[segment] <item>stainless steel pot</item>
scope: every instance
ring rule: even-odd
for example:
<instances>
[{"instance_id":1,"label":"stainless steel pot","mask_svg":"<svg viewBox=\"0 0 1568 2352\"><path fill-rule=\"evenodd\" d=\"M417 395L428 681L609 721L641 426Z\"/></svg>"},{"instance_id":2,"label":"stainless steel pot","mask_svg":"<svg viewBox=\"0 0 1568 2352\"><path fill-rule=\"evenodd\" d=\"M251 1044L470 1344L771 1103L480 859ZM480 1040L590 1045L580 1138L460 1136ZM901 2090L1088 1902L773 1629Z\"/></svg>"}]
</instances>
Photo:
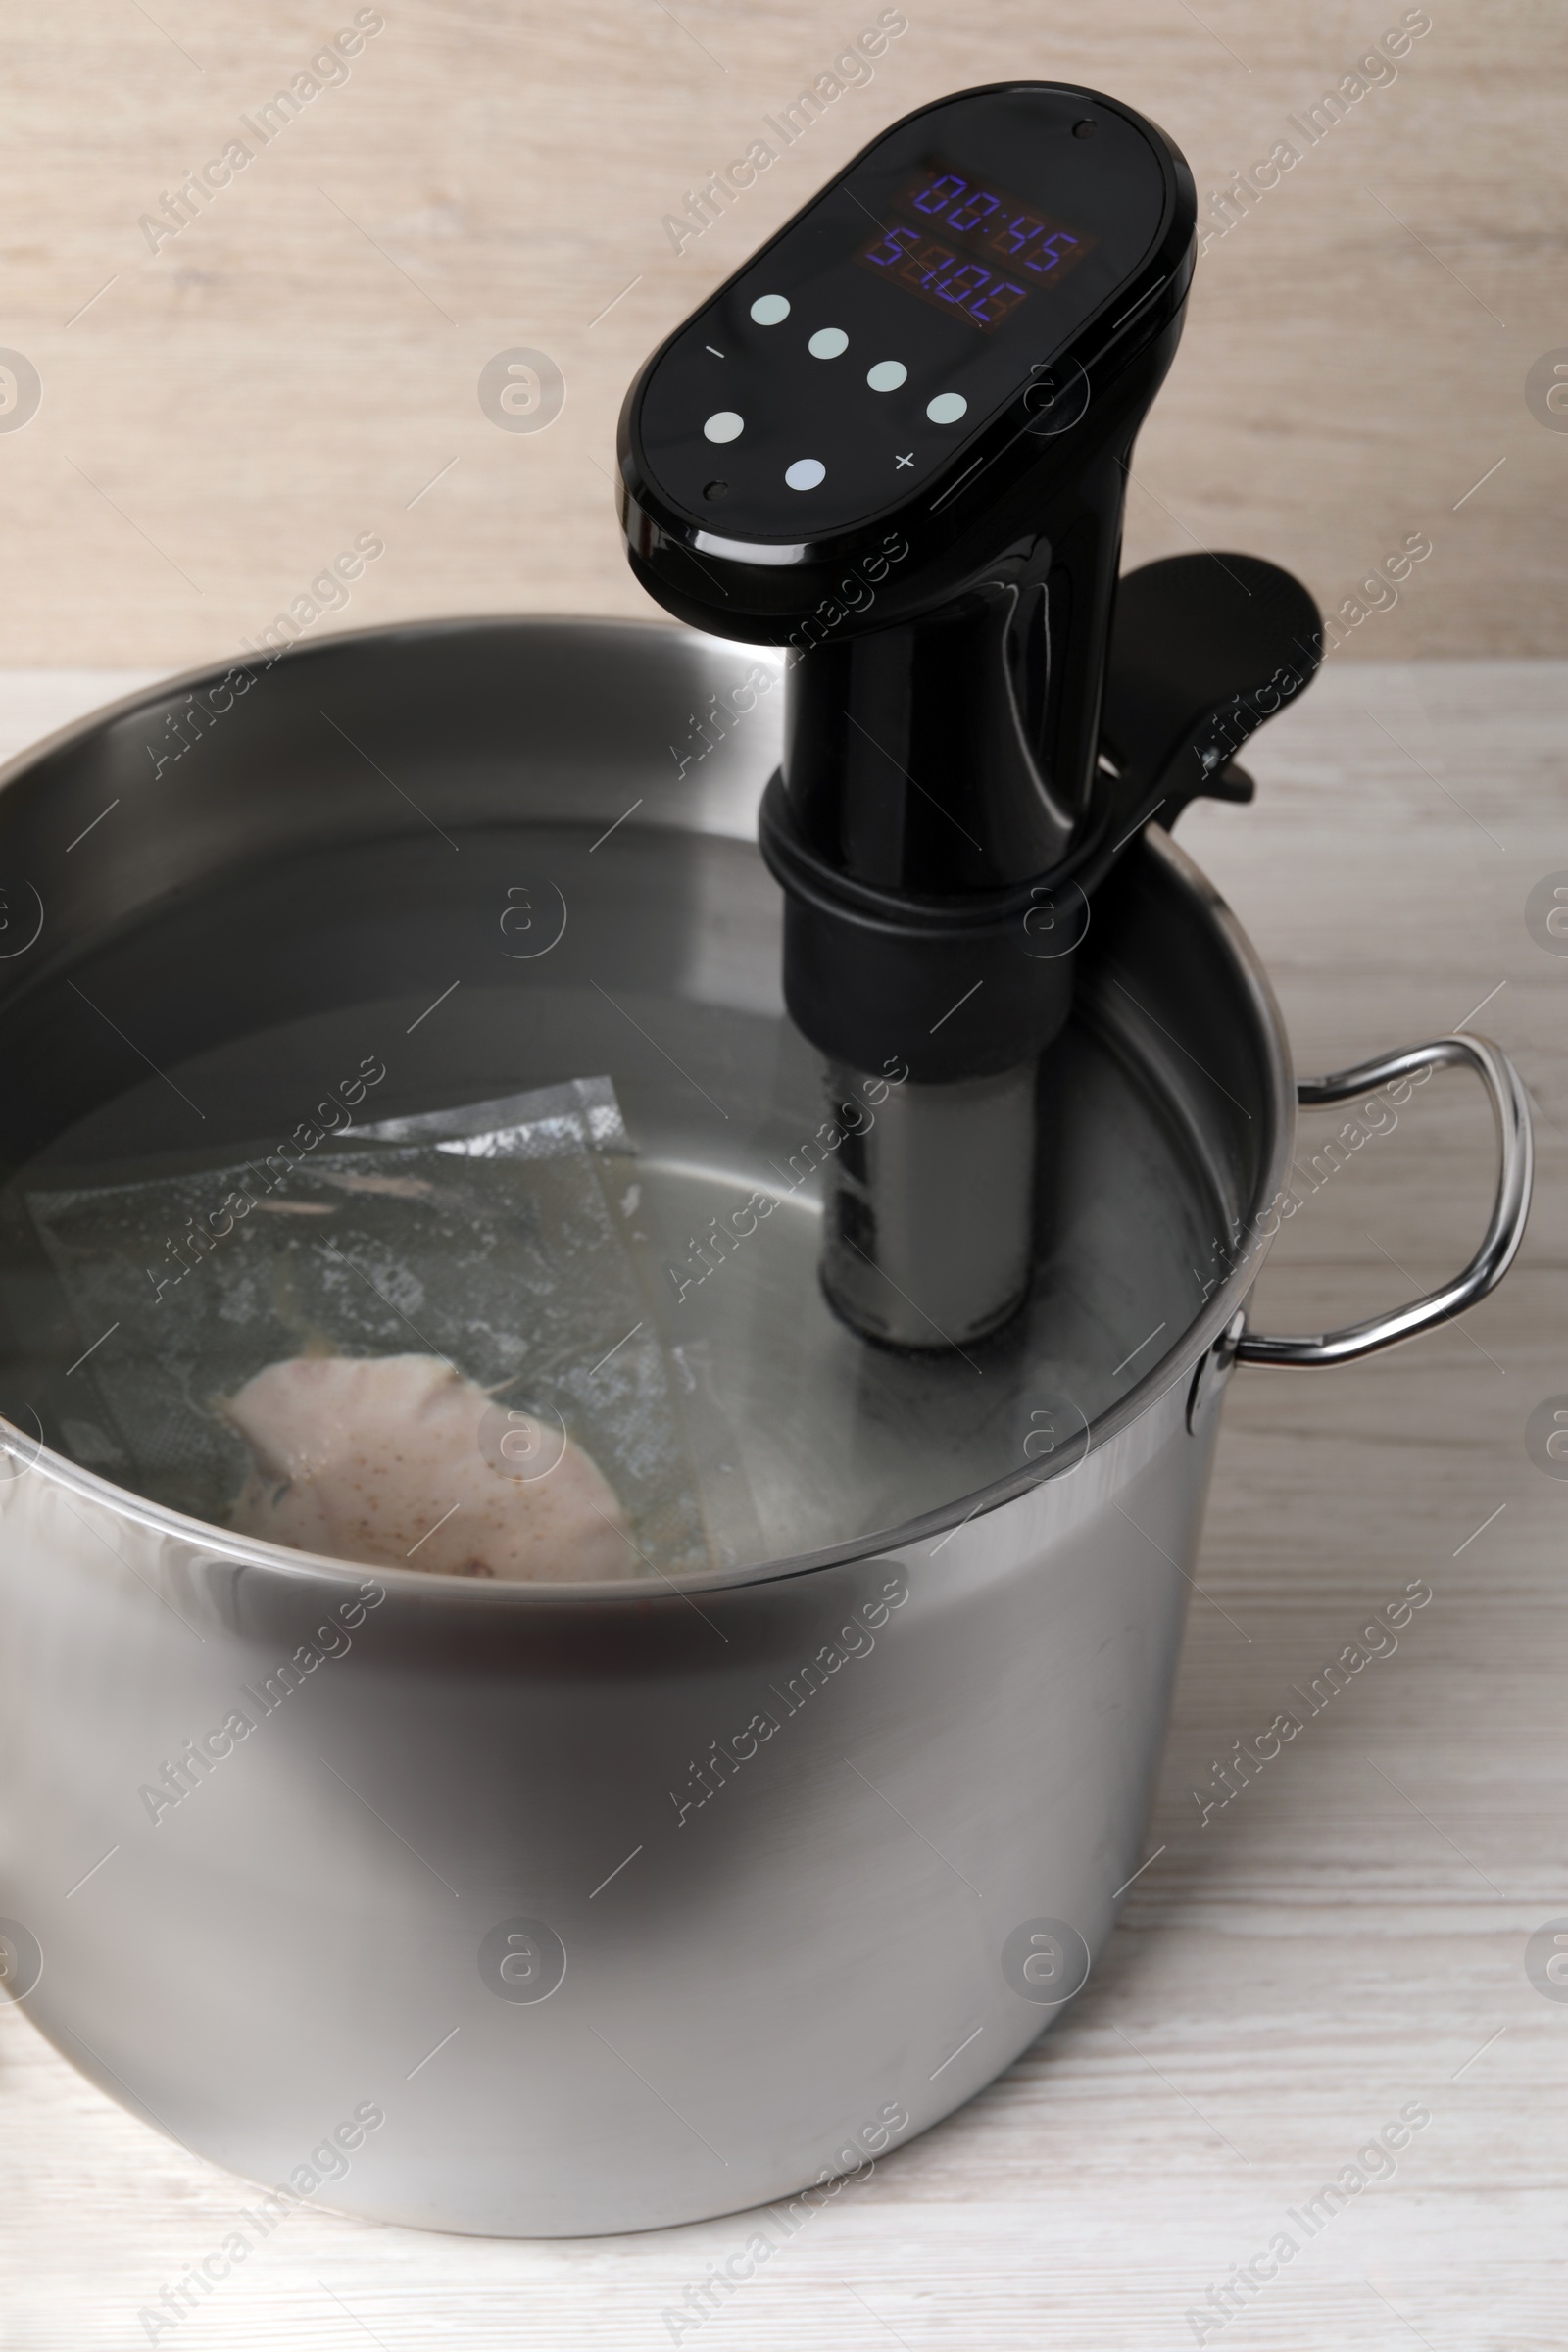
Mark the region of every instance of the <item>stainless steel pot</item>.
<instances>
[{"instance_id":1,"label":"stainless steel pot","mask_svg":"<svg viewBox=\"0 0 1568 2352\"><path fill-rule=\"evenodd\" d=\"M0 1501L0 1985L93 2082L187 2146L278 2192L255 2204L257 2235L298 2195L369 2217L461 2231L546 2235L647 2229L816 2190L950 2112L1009 2063L1080 1989L1140 1861L1224 1383L1235 1361L1327 1363L1388 1345L1459 1311L1501 1278L1528 1209L1531 1136L1521 1088L1495 1047L1449 1037L1300 1091L1328 1102L1463 1061L1490 1090L1501 1144L1500 1189L1483 1250L1443 1292L1348 1333L1282 1341L1248 1332L1244 1306L1279 1210L1295 1117L1288 1049L1265 978L1231 915L1181 852L1154 833L1097 906L1070 1070L1085 1147L1064 1111L1039 1312L1001 1363L1008 1446L966 1490L874 1527L680 1586L506 1587L350 1567L237 1538L128 1492L50 1447L49 1366L6 1432ZM203 1055L262 1022L293 1024L295 1094L350 1037L387 1059L386 1112L611 1065L648 1163L781 1193L776 1276L766 1241L712 1284L707 1328L734 1363L766 1492L768 1419L794 1410L781 1368L801 1328L796 1380L853 1399L859 1344L835 1334L808 1281L814 1211L767 1173L767 1149L819 1107L779 1007L777 899L751 847L755 803L778 752L778 672L768 657L660 628L505 620L367 632L130 699L16 762L0 791L0 871L10 878L0 1145L19 1163L71 1124L108 1158L148 1145L148 1105L191 1098ZM273 1112L203 1098L212 1120L250 1134ZM172 1763L188 1785L161 1809L140 1793Z\"/></svg>"}]
</instances>

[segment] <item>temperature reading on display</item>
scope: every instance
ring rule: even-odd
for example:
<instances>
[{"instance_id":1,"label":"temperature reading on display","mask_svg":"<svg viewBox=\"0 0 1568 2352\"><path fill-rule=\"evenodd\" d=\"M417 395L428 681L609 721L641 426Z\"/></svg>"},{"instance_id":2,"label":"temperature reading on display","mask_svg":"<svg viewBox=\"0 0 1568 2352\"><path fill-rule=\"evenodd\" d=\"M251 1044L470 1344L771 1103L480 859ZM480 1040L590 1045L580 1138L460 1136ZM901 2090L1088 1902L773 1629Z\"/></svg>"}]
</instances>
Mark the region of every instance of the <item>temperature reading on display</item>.
<instances>
[{"instance_id":1,"label":"temperature reading on display","mask_svg":"<svg viewBox=\"0 0 1568 2352\"><path fill-rule=\"evenodd\" d=\"M894 210L909 218L892 222L858 251L858 262L888 273L896 282L984 331L991 331L1038 286L1057 284L1096 243L1092 237L1057 223L992 185L977 182L933 158L894 196Z\"/></svg>"}]
</instances>

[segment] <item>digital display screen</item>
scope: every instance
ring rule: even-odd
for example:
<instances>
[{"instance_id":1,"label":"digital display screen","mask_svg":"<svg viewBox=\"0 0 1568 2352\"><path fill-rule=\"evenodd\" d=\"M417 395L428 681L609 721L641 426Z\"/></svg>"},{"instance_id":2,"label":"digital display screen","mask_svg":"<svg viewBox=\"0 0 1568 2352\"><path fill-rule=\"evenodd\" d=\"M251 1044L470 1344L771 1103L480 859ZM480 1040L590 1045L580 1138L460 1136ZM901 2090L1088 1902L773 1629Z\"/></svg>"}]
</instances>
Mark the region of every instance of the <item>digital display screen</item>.
<instances>
[{"instance_id":1,"label":"digital display screen","mask_svg":"<svg viewBox=\"0 0 1568 2352\"><path fill-rule=\"evenodd\" d=\"M892 220L856 254L857 261L983 332L990 332L1037 288L1060 283L1097 240L1054 221L990 183L974 180L934 157L896 193L890 210L906 218Z\"/></svg>"}]
</instances>

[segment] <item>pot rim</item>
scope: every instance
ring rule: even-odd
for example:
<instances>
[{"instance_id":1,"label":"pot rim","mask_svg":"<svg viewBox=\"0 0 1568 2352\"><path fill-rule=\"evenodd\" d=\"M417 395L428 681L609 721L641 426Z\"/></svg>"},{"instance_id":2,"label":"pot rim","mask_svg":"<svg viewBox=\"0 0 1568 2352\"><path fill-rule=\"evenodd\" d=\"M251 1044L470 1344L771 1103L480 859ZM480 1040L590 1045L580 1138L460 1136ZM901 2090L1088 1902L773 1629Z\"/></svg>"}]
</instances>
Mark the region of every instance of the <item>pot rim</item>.
<instances>
[{"instance_id":1,"label":"pot rim","mask_svg":"<svg viewBox=\"0 0 1568 2352\"><path fill-rule=\"evenodd\" d=\"M242 1568L265 1568L285 1579L358 1587L369 1579L399 1592L450 1607L646 1607L790 1579L904 1551L927 1539L948 1534L1073 1472L1142 1415L1213 1348L1247 1300L1270 1243L1255 1230L1264 1205L1278 1191L1294 1146L1295 1074L1282 1015L1258 954L1225 900L1169 833L1151 822L1142 845L1203 908L1221 937L1250 1004L1265 1055L1267 1084L1278 1110L1273 1141L1245 1216L1251 1229L1246 1248L1196 1317L1120 1399L1089 1425L1087 1449L1075 1462L1052 1470L1033 1463L892 1528L800 1554L662 1580L662 1592L645 1576L593 1582L467 1580L401 1567L350 1562L245 1537L146 1498L58 1452L0 1415L0 1453L31 1456L5 1486L39 1468L52 1482L198 1551ZM95 709L0 763L0 793L48 759L136 711L245 670L262 673L287 659L319 657L337 649L471 630L632 632L713 645L731 643L660 620L550 613L483 613L376 624L291 645L264 662L238 660L182 670ZM730 839L721 824L686 825L675 830L706 830ZM768 659L770 649L752 648L753 658Z\"/></svg>"}]
</instances>

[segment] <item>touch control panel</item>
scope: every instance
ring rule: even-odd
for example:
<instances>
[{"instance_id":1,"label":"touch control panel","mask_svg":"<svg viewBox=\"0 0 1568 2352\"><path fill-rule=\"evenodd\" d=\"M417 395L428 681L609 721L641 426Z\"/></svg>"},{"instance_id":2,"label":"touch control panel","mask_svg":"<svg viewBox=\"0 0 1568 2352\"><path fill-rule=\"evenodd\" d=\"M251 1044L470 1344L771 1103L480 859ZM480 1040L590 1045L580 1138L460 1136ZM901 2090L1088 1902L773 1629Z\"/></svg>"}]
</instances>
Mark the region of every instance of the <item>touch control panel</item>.
<instances>
[{"instance_id":1,"label":"touch control panel","mask_svg":"<svg viewBox=\"0 0 1568 2352\"><path fill-rule=\"evenodd\" d=\"M916 494L1128 290L1157 243L1170 204L1170 170L1138 120L1082 92L1033 85L973 92L928 109L892 129L761 250L656 354L635 393L627 422L648 481L706 533L727 540L797 541L856 528Z\"/></svg>"}]
</instances>

